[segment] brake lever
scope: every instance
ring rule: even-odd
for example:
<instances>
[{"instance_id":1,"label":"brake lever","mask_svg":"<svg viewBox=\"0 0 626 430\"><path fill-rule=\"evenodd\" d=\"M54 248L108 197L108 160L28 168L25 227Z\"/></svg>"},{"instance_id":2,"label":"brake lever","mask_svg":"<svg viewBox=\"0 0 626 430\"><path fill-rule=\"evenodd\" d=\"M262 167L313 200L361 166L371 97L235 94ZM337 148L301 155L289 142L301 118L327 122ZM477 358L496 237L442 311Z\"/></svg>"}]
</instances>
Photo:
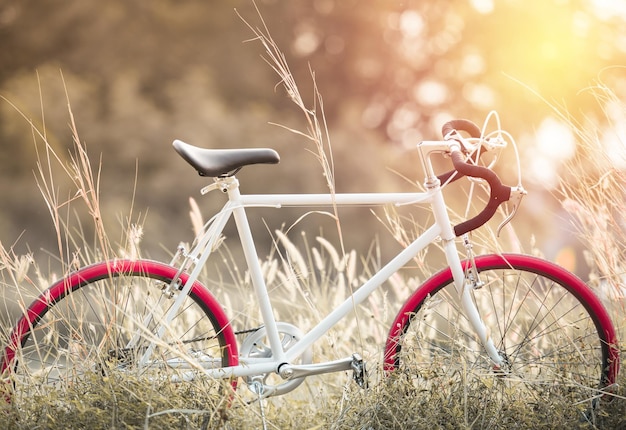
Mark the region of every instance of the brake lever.
<instances>
[{"instance_id":1,"label":"brake lever","mask_svg":"<svg viewBox=\"0 0 626 430\"><path fill-rule=\"evenodd\" d=\"M521 204L522 198L527 195L527 191L520 185L519 186L511 188L511 195L508 201L507 208L510 204L511 208L511 211L508 215L497 228L497 237L499 237L501 230L512 220Z\"/></svg>"}]
</instances>

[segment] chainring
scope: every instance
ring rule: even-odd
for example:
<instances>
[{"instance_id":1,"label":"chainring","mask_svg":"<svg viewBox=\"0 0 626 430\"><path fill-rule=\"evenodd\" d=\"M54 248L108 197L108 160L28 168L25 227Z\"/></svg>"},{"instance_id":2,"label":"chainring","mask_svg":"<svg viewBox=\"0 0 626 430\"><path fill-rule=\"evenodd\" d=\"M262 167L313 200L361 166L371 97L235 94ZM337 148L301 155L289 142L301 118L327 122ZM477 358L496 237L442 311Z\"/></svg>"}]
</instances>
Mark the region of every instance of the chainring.
<instances>
[{"instance_id":1,"label":"chainring","mask_svg":"<svg viewBox=\"0 0 626 430\"><path fill-rule=\"evenodd\" d=\"M254 383L259 381L259 376L262 380L263 388L261 396L266 397L284 394L291 391L300 385L304 381L304 377L287 380L283 380L280 376L273 373L268 373L258 376L250 376L246 378L246 382L250 391L257 393ZM272 351L267 338L267 331L265 327L262 327L257 330L246 337L241 345L240 352L241 357L256 358L268 358L272 357ZM277 322L277 327L281 340L283 350L286 351L303 337L303 333L296 327L288 323L281 322ZM310 364L312 361L312 350L309 348L303 352L296 364Z\"/></svg>"}]
</instances>

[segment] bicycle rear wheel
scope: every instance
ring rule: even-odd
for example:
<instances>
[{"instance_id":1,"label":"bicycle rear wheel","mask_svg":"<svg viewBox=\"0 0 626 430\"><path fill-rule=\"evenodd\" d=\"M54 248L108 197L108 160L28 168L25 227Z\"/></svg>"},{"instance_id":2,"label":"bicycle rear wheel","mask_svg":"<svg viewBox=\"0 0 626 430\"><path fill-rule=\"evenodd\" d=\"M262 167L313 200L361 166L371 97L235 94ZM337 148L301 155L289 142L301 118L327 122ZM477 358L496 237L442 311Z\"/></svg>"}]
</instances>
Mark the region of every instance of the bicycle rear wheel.
<instances>
[{"instance_id":1,"label":"bicycle rear wheel","mask_svg":"<svg viewBox=\"0 0 626 430\"><path fill-rule=\"evenodd\" d=\"M475 387L487 406L501 405L513 396L529 404L549 404L557 399L576 406L570 410L588 411L608 387L615 383L619 367L619 352L614 327L603 305L590 289L574 275L547 261L524 255L488 255L475 258L476 269L485 285L472 291L475 303L494 343L506 363L500 368L495 368L461 310L450 269L440 272L425 282L407 301L396 318L390 332L385 351L385 370L400 369L400 373L408 377L413 385L425 389L462 382L465 390ZM473 270L468 262L463 262L466 273Z\"/></svg>"},{"instance_id":2,"label":"bicycle rear wheel","mask_svg":"<svg viewBox=\"0 0 626 430\"><path fill-rule=\"evenodd\" d=\"M177 272L176 268L150 261L115 261L95 264L82 269L57 282L41 294L29 307L13 329L1 365L2 374L9 375L14 387L13 396L26 396L42 387L53 389L65 389L91 377L104 377L113 374L163 381L188 380L201 374L203 367L223 367L236 365L238 361L237 345L227 317L213 295L198 282L194 283L182 306L159 338L156 333L175 299L163 294L162 289L171 283ZM179 283L183 286L189 276L182 273ZM152 343L154 350L148 357L145 353Z\"/></svg>"}]
</instances>

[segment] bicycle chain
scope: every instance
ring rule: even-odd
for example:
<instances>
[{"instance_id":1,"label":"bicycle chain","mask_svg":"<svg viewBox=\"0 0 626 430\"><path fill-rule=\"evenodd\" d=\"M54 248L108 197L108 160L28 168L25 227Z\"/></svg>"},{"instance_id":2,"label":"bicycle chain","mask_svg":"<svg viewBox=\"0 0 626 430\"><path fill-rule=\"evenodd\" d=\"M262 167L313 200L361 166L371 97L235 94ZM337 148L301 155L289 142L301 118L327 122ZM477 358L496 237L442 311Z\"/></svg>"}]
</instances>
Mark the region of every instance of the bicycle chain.
<instances>
[{"instance_id":1,"label":"bicycle chain","mask_svg":"<svg viewBox=\"0 0 626 430\"><path fill-rule=\"evenodd\" d=\"M194 343L195 342L207 341L212 340L217 338L217 335L212 335L214 336L202 337L196 338L182 341L182 344ZM265 326L260 326L258 327L249 329L245 329L237 331L234 332L235 335L241 335L256 332L263 328Z\"/></svg>"}]
</instances>

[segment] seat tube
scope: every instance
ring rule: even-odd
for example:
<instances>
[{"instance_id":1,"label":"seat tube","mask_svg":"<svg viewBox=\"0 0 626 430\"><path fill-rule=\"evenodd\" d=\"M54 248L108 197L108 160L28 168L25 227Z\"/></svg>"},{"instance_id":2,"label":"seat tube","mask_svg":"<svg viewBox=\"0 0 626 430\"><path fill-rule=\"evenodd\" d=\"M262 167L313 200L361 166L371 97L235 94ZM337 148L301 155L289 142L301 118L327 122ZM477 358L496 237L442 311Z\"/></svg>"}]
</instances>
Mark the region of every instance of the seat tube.
<instances>
[{"instance_id":1,"label":"seat tube","mask_svg":"<svg viewBox=\"0 0 626 430\"><path fill-rule=\"evenodd\" d=\"M240 200L240 193L236 179L228 190L228 195L229 199L234 205L233 214L251 279L253 286L259 305L262 318L264 323L274 359L281 362L285 362L285 356L268 292L262 272L253 238L245 210L242 204L237 204Z\"/></svg>"}]
</instances>

